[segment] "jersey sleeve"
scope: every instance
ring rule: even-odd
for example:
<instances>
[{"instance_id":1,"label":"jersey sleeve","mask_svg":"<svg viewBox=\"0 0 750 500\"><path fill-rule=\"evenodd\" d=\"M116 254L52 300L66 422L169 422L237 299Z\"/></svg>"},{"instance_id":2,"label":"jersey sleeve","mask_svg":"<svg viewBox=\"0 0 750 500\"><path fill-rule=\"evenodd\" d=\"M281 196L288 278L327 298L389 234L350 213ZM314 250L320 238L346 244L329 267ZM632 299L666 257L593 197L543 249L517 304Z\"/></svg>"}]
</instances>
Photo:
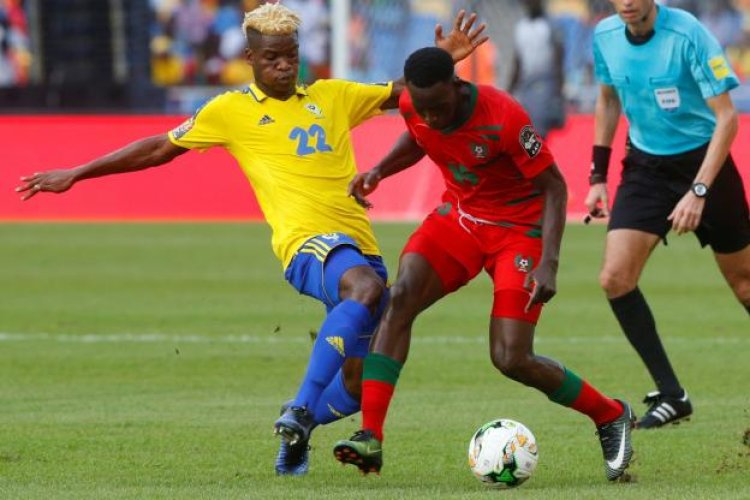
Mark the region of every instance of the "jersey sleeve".
<instances>
[{"instance_id":1,"label":"jersey sleeve","mask_svg":"<svg viewBox=\"0 0 750 500\"><path fill-rule=\"evenodd\" d=\"M528 115L521 105L511 99L507 104L503 113L505 124L501 137L503 151L510 156L521 174L527 179L535 177L554 163L554 159L549 149L536 132Z\"/></svg>"},{"instance_id":2,"label":"jersey sleeve","mask_svg":"<svg viewBox=\"0 0 750 500\"><path fill-rule=\"evenodd\" d=\"M329 91L335 94L335 100L343 105L348 118L350 128L354 128L367 119L382 113L380 107L391 95L393 86L392 82L380 84L366 84L340 80L329 80L328 82L331 87Z\"/></svg>"},{"instance_id":3,"label":"jersey sleeve","mask_svg":"<svg viewBox=\"0 0 750 500\"><path fill-rule=\"evenodd\" d=\"M595 37L593 44L594 70L595 78L599 83L612 86L613 82L609 72L609 70L602 54L600 45L597 39Z\"/></svg>"},{"instance_id":4,"label":"jersey sleeve","mask_svg":"<svg viewBox=\"0 0 750 500\"><path fill-rule=\"evenodd\" d=\"M713 35L709 33L705 27L699 23L695 23L691 36L692 43L687 45L687 61L694 79L698 85L704 99L711 98L729 91L739 85L739 81L731 66L726 58L720 45Z\"/></svg>"},{"instance_id":5,"label":"jersey sleeve","mask_svg":"<svg viewBox=\"0 0 750 500\"><path fill-rule=\"evenodd\" d=\"M225 145L229 142L228 137L228 129L225 123L224 114L224 109L226 101L225 93L209 101L197 110L195 114L177 127L168 132L169 140L174 144L183 148L205 150L218 145Z\"/></svg>"}]
</instances>

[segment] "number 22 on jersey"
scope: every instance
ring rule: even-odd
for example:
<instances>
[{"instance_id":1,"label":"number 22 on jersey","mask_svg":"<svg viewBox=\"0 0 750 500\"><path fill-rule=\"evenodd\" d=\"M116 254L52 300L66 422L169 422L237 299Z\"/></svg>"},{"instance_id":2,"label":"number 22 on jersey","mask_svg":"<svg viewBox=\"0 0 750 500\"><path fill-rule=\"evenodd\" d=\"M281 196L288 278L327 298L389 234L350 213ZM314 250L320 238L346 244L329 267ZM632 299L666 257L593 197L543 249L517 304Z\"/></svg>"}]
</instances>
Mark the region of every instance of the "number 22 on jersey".
<instances>
[{"instance_id":1,"label":"number 22 on jersey","mask_svg":"<svg viewBox=\"0 0 750 500\"><path fill-rule=\"evenodd\" d=\"M324 129L318 124L314 124L307 129L296 127L292 129L289 135L290 140L297 141L297 146L296 155L303 156L318 152L329 152L333 150L331 146L326 141L326 134Z\"/></svg>"}]
</instances>

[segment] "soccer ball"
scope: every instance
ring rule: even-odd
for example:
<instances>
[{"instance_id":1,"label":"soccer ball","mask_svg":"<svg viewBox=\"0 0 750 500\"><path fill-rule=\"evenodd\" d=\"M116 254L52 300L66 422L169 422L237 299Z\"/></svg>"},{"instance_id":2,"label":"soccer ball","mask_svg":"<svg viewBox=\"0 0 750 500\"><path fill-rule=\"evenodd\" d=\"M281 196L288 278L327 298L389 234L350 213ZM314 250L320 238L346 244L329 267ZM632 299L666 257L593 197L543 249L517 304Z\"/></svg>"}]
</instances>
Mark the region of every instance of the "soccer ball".
<instances>
[{"instance_id":1,"label":"soccer ball","mask_svg":"<svg viewBox=\"0 0 750 500\"><path fill-rule=\"evenodd\" d=\"M518 486L527 480L533 472L537 464L538 458L538 452L535 438L529 429L519 422L508 419L497 419L483 425L474 433L469 444L468 455L468 460L472 473L481 481L491 487L498 488L510 488Z\"/></svg>"}]
</instances>

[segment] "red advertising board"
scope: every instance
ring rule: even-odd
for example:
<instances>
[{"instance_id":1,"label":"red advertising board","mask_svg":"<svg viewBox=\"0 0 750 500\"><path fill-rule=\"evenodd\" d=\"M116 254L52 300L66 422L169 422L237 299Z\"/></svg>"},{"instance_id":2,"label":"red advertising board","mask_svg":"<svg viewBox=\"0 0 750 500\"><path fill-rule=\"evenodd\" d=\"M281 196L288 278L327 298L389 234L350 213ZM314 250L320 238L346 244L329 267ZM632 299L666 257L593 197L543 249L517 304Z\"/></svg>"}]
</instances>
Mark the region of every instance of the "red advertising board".
<instances>
[{"instance_id":1,"label":"red advertising board","mask_svg":"<svg viewBox=\"0 0 750 500\"><path fill-rule=\"evenodd\" d=\"M229 154L218 148L205 153L191 152L164 166L129 174L84 181L64 195L43 194L23 203L14 191L21 176L41 170L72 167L145 136L163 133L180 123L183 118L174 116L1 116L0 121L0 137L4 138L0 176L0 220L261 220L262 215L246 179ZM436 168L424 159L420 164L392 179L386 180L372 197L373 207L371 214L374 220L419 220L437 204L444 185ZM549 138L549 144L569 185L569 214L573 221L583 216L593 130L593 116L571 116L566 127ZM369 169L386 153L404 128L399 116L389 115L367 121L352 132L360 170ZM746 190L750 193L750 116L743 116L733 153L743 174ZM616 185L626 126L620 126L616 141L611 179L612 190Z\"/></svg>"}]
</instances>

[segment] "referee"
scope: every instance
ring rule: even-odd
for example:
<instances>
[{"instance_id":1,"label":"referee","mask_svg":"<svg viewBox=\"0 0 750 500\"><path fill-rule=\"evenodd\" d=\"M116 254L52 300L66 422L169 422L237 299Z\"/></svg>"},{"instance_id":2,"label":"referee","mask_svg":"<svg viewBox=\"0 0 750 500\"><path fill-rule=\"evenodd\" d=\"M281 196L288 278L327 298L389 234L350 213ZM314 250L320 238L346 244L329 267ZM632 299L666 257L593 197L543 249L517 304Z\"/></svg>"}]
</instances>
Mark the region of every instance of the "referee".
<instances>
[{"instance_id":1,"label":"referee","mask_svg":"<svg viewBox=\"0 0 750 500\"><path fill-rule=\"evenodd\" d=\"M655 0L610 0L618 13L601 21L596 27L593 45L596 77L601 84L595 111L595 134L589 192L585 202L592 217L610 217L600 281L618 322L653 377L657 390L648 394L644 402L650 407L638 424L641 429L655 428L686 418L693 412L686 390L680 385L659 338L651 311L638 286L639 277L653 249L672 229L678 234L694 231L702 246L710 245L722 273L737 298L750 313L750 218L742 180L728 151L738 130L737 114L728 92L739 84L716 39L687 12L655 4ZM628 148L623 164L622 177L610 215L606 183L611 146L622 110L629 121Z\"/></svg>"}]
</instances>

